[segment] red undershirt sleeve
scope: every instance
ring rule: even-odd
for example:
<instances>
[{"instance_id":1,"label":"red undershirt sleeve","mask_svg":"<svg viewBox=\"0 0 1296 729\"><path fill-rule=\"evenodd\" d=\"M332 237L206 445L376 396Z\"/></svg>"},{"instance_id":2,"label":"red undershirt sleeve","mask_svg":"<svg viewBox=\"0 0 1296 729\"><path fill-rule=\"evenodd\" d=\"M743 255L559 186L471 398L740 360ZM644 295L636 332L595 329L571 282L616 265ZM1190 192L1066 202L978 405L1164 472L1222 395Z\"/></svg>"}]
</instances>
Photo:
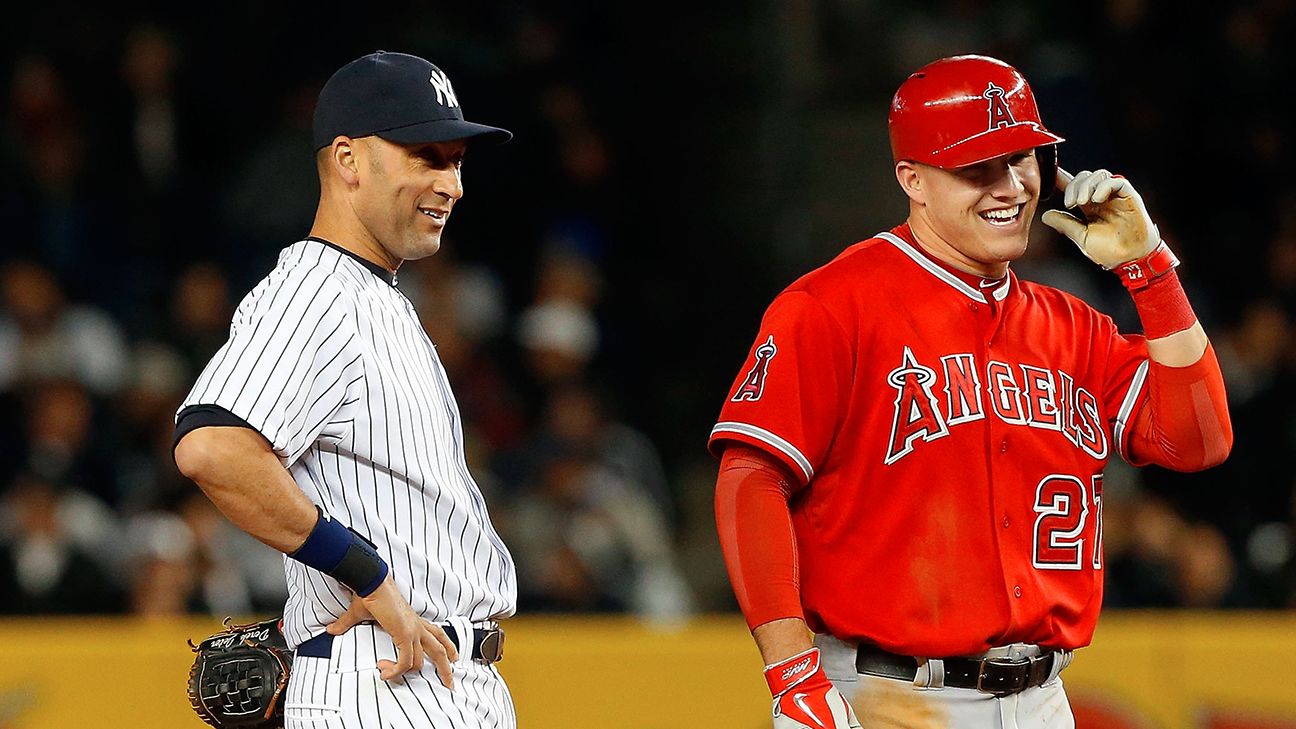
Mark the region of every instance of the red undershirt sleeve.
<instances>
[{"instance_id":1,"label":"red undershirt sleeve","mask_svg":"<svg viewBox=\"0 0 1296 729\"><path fill-rule=\"evenodd\" d=\"M1223 378L1214 350L1209 343L1203 355L1195 364L1184 367L1169 367L1150 360L1147 381L1148 397L1135 416L1127 450L1131 463L1138 465L1156 464L1177 471L1197 471L1222 463L1231 449L1233 436Z\"/></svg>"},{"instance_id":2,"label":"red undershirt sleeve","mask_svg":"<svg viewBox=\"0 0 1296 729\"><path fill-rule=\"evenodd\" d=\"M757 448L731 442L723 451L716 488L715 501L717 529L725 564L738 602L750 629L778 619L802 617L796 544L788 504L797 482L786 466L775 457Z\"/></svg>"}]
</instances>

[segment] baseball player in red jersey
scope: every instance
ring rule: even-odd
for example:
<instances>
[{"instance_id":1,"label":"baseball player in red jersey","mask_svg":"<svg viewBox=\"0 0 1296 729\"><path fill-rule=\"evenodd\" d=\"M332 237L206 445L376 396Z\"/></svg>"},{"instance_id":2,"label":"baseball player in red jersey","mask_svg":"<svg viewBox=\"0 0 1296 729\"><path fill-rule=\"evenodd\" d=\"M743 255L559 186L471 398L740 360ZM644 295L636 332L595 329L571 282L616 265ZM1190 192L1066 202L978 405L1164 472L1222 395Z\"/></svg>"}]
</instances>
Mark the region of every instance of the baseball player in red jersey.
<instances>
[{"instance_id":1,"label":"baseball player in red jersey","mask_svg":"<svg viewBox=\"0 0 1296 729\"><path fill-rule=\"evenodd\" d=\"M775 727L824 729L854 727L1072 727L1074 720L1059 677L1075 650L1090 643L1102 599L1103 468L1111 456L1188 472L1221 463L1231 449L1232 435L1220 369L1174 271L1177 264L1130 183L1103 170L1070 175L1056 166L1057 136L1044 127L1027 81L1009 65L983 56L962 56L939 60L910 75L895 94L888 119L897 181L911 203L907 222L848 248L826 265L802 277L774 298L710 437L710 449L722 459L715 498L718 529L732 585L767 666ZM1145 334L1122 334L1109 318L1066 293L1016 278L1009 264L1024 253L1036 207L1057 186L1069 211L1047 211L1041 220L1074 241L1089 259L1120 276L1136 303Z\"/></svg>"}]
</instances>

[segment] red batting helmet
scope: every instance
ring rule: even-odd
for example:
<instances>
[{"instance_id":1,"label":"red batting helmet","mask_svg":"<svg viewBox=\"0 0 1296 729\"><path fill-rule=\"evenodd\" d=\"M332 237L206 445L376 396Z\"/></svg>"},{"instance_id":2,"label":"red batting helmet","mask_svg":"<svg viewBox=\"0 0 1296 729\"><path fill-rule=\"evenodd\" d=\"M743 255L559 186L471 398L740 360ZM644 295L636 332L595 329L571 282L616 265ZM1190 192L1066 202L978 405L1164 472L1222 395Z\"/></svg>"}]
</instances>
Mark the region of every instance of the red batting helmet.
<instances>
[{"instance_id":1,"label":"red batting helmet","mask_svg":"<svg viewBox=\"0 0 1296 729\"><path fill-rule=\"evenodd\" d=\"M986 56L966 55L941 59L925 66L912 74L898 89L891 104L888 123L893 156L896 161L904 159L948 169L974 164L1024 149L1037 148L1042 178L1042 192L1045 196L1052 191L1056 172L1056 144L1065 140L1044 128L1031 87L1018 71L1004 62Z\"/></svg>"}]
</instances>

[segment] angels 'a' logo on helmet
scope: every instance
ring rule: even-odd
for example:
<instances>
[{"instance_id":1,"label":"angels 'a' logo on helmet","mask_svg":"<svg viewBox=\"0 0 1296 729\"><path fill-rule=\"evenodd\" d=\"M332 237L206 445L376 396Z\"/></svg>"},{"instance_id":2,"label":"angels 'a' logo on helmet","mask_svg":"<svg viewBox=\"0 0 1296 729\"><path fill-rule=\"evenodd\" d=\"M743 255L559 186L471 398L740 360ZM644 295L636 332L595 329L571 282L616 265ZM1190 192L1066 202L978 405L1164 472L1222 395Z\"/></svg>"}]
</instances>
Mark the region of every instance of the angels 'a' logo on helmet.
<instances>
[{"instance_id":1,"label":"angels 'a' logo on helmet","mask_svg":"<svg viewBox=\"0 0 1296 729\"><path fill-rule=\"evenodd\" d=\"M733 402L759 400L763 392L764 385L770 363L777 352L777 348L774 343L774 338L772 333L765 343L761 344L755 351L756 361L732 399Z\"/></svg>"},{"instance_id":2,"label":"angels 'a' logo on helmet","mask_svg":"<svg viewBox=\"0 0 1296 729\"><path fill-rule=\"evenodd\" d=\"M981 96L988 100L988 131L1017 124L1008 106L1003 89L991 82Z\"/></svg>"}]
</instances>

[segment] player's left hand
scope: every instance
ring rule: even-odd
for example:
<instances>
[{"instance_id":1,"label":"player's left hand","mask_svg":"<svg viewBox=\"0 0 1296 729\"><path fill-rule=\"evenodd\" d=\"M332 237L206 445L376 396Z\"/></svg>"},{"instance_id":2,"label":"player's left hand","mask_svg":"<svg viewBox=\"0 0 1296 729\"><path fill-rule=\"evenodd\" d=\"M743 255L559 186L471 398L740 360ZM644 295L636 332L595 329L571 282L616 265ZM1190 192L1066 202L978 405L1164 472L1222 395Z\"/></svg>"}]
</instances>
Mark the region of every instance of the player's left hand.
<instances>
[{"instance_id":1,"label":"player's left hand","mask_svg":"<svg viewBox=\"0 0 1296 729\"><path fill-rule=\"evenodd\" d=\"M1059 167L1056 186L1063 192L1065 208L1079 208L1083 215L1083 219L1065 211L1050 210L1043 213L1040 221L1072 240L1088 258L1108 270L1127 262L1141 258L1153 250L1161 240L1157 227L1152 221L1139 194L1128 180L1114 176L1108 170L1083 171L1073 176Z\"/></svg>"},{"instance_id":2,"label":"player's left hand","mask_svg":"<svg viewBox=\"0 0 1296 729\"><path fill-rule=\"evenodd\" d=\"M765 675L773 697L773 729L860 729L860 725L851 707L842 694L832 685L820 666L820 653L817 647L766 667Z\"/></svg>"},{"instance_id":3,"label":"player's left hand","mask_svg":"<svg viewBox=\"0 0 1296 729\"><path fill-rule=\"evenodd\" d=\"M391 636L397 652L397 661L379 660L378 666L382 680L390 681L409 671L421 670L425 654L431 660L442 683L446 688L453 689L452 663L458 660L457 648L442 628L416 614L400 593L390 574L379 587L367 597L353 596L347 610L334 622L325 627L327 633L339 636L355 625L368 620L375 620Z\"/></svg>"}]
</instances>

